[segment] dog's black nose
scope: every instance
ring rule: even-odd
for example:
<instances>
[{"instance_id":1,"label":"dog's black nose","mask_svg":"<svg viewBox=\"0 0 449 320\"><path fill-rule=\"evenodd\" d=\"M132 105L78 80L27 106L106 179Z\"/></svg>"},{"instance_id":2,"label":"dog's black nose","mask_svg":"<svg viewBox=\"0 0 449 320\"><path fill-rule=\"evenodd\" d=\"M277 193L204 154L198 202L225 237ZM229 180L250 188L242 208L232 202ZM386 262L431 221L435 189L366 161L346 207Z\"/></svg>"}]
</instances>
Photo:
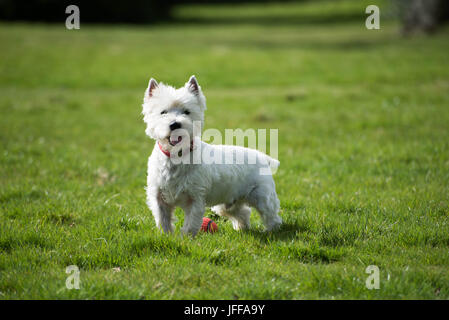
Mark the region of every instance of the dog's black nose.
<instances>
[{"instance_id":1,"label":"dog's black nose","mask_svg":"<svg viewBox=\"0 0 449 320\"><path fill-rule=\"evenodd\" d=\"M173 130L171 131L181 128L181 124L175 121L174 121L170 123L169 126L170 130Z\"/></svg>"}]
</instances>

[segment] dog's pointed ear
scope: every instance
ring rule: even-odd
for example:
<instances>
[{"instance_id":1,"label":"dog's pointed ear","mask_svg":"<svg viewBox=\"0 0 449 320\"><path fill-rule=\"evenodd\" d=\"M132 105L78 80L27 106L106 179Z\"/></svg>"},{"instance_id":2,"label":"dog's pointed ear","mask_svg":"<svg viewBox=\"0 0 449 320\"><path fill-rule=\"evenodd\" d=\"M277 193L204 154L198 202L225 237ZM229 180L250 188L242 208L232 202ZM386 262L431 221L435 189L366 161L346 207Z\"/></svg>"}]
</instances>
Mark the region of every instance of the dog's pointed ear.
<instances>
[{"instance_id":1,"label":"dog's pointed ear","mask_svg":"<svg viewBox=\"0 0 449 320\"><path fill-rule=\"evenodd\" d=\"M151 78L149 82L148 87L145 93L145 99L150 99L148 98L152 97L154 89L155 89L159 86L158 85L157 81L153 78Z\"/></svg>"},{"instance_id":2,"label":"dog's pointed ear","mask_svg":"<svg viewBox=\"0 0 449 320\"><path fill-rule=\"evenodd\" d=\"M201 88L198 83L196 77L193 75L192 75L189 80L186 84L187 89L191 92L198 96L201 90Z\"/></svg>"}]
</instances>

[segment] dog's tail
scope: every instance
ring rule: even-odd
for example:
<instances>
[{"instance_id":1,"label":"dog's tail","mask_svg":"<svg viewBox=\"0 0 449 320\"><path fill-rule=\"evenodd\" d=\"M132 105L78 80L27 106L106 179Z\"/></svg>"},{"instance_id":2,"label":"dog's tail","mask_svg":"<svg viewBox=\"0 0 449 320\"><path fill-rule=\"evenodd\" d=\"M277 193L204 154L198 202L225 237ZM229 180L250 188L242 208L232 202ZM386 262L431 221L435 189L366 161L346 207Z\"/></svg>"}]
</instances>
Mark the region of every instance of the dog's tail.
<instances>
[{"instance_id":1,"label":"dog's tail","mask_svg":"<svg viewBox=\"0 0 449 320\"><path fill-rule=\"evenodd\" d=\"M277 170L276 169L279 167L280 163L278 160L271 157L267 155L266 157L269 165L271 169Z\"/></svg>"},{"instance_id":2,"label":"dog's tail","mask_svg":"<svg viewBox=\"0 0 449 320\"><path fill-rule=\"evenodd\" d=\"M262 153L264 160L268 166L265 167L260 169L261 170L260 173L264 175L272 175L276 173L280 163L278 160L271 157L267 155Z\"/></svg>"}]
</instances>

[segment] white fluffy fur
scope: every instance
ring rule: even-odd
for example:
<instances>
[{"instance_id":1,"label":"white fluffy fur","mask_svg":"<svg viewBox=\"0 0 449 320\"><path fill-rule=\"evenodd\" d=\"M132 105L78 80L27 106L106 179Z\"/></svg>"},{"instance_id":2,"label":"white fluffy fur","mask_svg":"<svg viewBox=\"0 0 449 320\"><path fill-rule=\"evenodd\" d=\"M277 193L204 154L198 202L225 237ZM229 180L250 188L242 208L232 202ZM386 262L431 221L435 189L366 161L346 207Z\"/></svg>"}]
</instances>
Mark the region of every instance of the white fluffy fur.
<instances>
[{"instance_id":1,"label":"white fluffy fur","mask_svg":"<svg viewBox=\"0 0 449 320\"><path fill-rule=\"evenodd\" d=\"M195 235L201 227L206 206L213 206L212 210L218 214L228 217L236 230L250 228L250 206L256 208L260 214L267 230L277 228L283 222L278 214L279 204L272 175L260 175L260 169L279 166L278 161L256 150L235 146L224 146L210 145L193 136L194 121L203 123L206 106L205 98L194 76L193 75L183 88L176 89L151 79L144 97L143 110L144 120L147 125L146 134L157 141L148 162L147 193L147 203L152 212L158 227L167 232L173 231L173 209L178 206L182 208L185 214L183 232ZM245 160L252 156L257 158L256 164L246 161L242 164L226 164L223 159L222 164L212 163L190 164L182 163L176 164L159 149L158 142L168 153L175 148L170 143L170 125L175 120L188 134L182 135L184 143L190 137L186 145L189 146L192 138L194 151L186 154L191 160L195 151L200 150L204 154L219 154L222 159L231 153L233 157L239 152L244 155Z\"/></svg>"}]
</instances>

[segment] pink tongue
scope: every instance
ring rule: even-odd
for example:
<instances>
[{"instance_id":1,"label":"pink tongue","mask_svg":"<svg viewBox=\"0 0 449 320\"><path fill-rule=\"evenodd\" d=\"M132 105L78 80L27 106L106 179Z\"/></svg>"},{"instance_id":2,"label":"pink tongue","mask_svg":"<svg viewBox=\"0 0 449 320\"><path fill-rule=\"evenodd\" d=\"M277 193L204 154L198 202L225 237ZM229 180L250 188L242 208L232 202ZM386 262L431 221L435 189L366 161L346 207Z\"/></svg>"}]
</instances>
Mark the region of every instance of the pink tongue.
<instances>
[{"instance_id":1,"label":"pink tongue","mask_svg":"<svg viewBox=\"0 0 449 320\"><path fill-rule=\"evenodd\" d=\"M177 140L175 140L170 137L170 140L171 144L175 145L181 142L182 138L181 136L177 138L179 139Z\"/></svg>"}]
</instances>

